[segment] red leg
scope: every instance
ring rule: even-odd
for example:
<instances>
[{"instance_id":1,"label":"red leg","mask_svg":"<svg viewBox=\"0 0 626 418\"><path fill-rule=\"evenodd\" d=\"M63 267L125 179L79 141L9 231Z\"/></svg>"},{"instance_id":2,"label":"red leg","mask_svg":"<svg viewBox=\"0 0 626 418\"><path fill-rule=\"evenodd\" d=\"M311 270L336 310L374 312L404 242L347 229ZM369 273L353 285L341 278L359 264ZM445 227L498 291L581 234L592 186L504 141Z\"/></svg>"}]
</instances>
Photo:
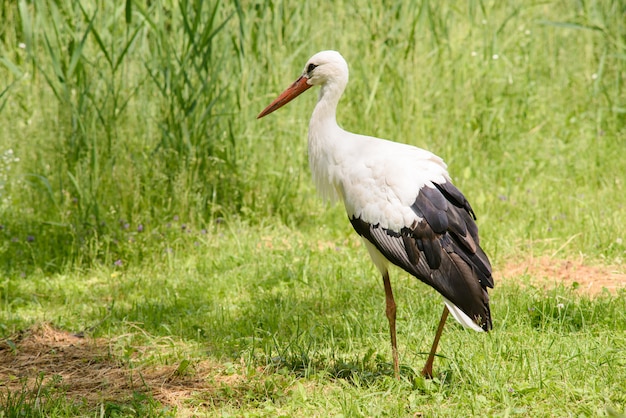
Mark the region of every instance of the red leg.
<instances>
[{"instance_id":1,"label":"red leg","mask_svg":"<svg viewBox=\"0 0 626 418\"><path fill-rule=\"evenodd\" d=\"M449 312L447 306L444 305L444 308L432 346L426 363L422 371L422 375L426 378L432 378L432 368L434 359L439 341L441 335Z\"/></svg>"},{"instance_id":2,"label":"red leg","mask_svg":"<svg viewBox=\"0 0 626 418\"><path fill-rule=\"evenodd\" d=\"M396 340L396 306L392 290L388 272L383 273L383 280L386 299L386 313L389 323L393 359L394 373L396 379L400 379L397 347Z\"/></svg>"}]
</instances>

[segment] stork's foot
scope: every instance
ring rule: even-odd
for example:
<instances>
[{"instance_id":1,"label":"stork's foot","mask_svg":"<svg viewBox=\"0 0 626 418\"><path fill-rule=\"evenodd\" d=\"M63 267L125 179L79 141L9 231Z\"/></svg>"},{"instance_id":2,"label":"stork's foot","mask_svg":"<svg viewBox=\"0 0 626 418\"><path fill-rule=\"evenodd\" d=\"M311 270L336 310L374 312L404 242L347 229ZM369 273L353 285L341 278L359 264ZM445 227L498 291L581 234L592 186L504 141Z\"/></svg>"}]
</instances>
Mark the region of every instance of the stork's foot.
<instances>
[{"instance_id":1,"label":"stork's foot","mask_svg":"<svg viewBox=\"0 0 626 418\"><path fill-rule=\"evenodd\" d=\"M432 367L432 362L430 362L425 365L421 372L422 377L423 377L426 379L431 379L433 378Z\"/></svg>"},{"instance_id":2,"label":"stork's foot","mask_svg":"<svg viewBox=\"0 0 626 418\"><path fill-rule=\"evenodd\" d=\"M398 358L397 349L392 352L394 364L394 375L397 380L400 380L399 366L398 362Z\"/></svg>"}]
</instances>

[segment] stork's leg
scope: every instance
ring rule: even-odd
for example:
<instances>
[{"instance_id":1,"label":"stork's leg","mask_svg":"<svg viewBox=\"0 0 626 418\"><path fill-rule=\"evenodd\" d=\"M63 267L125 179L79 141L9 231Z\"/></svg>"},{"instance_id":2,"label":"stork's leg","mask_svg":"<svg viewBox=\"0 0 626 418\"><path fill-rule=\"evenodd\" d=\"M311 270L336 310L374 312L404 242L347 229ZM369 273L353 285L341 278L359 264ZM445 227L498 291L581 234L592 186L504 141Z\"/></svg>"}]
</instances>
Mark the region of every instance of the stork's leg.
<instances>
[{"instance_id":1,"label":"stork's leg","mask_svg":"<svg viewBox=\"0 0 626 418\"><path fill-rule=\"evenodd\" d=\"M434 359L439 341L441 335L449 312L447 306L444 305L444 309L441 317L435 337L426 363L422 371L422 376L428 378L432 378L432 368Z\"/></svg>"},{"instance_id":2,"label":"stork's leg","mask_svg":"<svg viewBox=\"0 0 626 418\"><path fill-rule=\"evenodd\" d=\"M396 304L394 299L390 281L388 272L383 272L383 278L386 300L386 313L389 323L391 341L394 372L396 379L400 379L397 347L396 340Z\"/></svg>"}]
</instances>

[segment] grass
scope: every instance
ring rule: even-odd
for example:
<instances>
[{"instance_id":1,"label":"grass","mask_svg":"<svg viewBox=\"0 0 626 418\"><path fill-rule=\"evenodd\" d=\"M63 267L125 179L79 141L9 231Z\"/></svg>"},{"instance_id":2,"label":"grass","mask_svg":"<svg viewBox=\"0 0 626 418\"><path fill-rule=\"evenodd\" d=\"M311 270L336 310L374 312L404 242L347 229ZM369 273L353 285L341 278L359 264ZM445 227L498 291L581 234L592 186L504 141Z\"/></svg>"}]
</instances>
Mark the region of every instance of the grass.
<instances>
[{"instance_id":1,"label":"grass","mask_svg":"<svg viewBox=\"0 0 626 418\"><path fill-rule=\"evenodd\" d=\"M445 331L433 381L424 381L418 374L427 354L441 304L424 286L417 286L413 278L396 273L394 282L399 304L399 334L402 381L393 380L382 286L355 238L331 246L309 240L310 233L298 233L284 227L247 227L262 239L240 241L240 231L223 229L204 239L184 235L171 253L155 255L142 267L80 271L52 277L40 275L13 282L3 316L16 329L25 329L33 322L46 321L73 332L86 330L91 338L108 338L111 355L130 370L146 367L183 367L206 382L202 389L178 401L177 414L224 415L399 415L452 416L463 410L466 415L518 415L522 416L575 415L595 416L624 409L624 355L626 323L624 292L614 295L606 293L591 299L564 285L547 291L526 282L502 281L493 293L493 309L498 328L491 334L478 336L451 322ZM48 393L59 392L63 399L74 391L49 383ZM209 360L216 365L207 376L195 366ZM130 393L120 407L130 411L136 398ZM101 402L107 402L105 390Z\"/></svg>"},{"instance_id":2,"label":"grass","mask_svg":"<svg viewBox=\"0 0 626 418\"><path fill-rule=\"evenodd\" d=\"M298 75L306 59L319 49L339 49L350 64L351 80L339 109L339 122L348 130L399 140L432 150L448 161L450 172L477 212L482 241L496 268L541 257L572 259L623 271L626 246L623 140L626 135L626 34L623 2L459 2L333 3L158 1L94 2L4 1L0 12L4 24L0 30L0 296L1 351L23 349L14 336L44 322L62 331L82 332L108 350L112 364L122 371L141 371L145 382L115 396L99 387L88 401L68 376L46 370L40 378L21 381L16 374L0 382L0 416L186 416L459 416L616 416L626 411L625 292L584 295L566 283L544 290L533 277L518 275L499 280L492 294L495 332L479 336L448 323L435 366L438 377L428 382L419 377L441 302L413 279L395 271L392 278L399 303L399 340L403 380L392 380L382 285L340 209L320 203L308 176L305 137L314 94L307 94L272 116L257 122L255 115ZM171 371L188 391L174 402L158 395L151 368Z\"/></svg>"}]
</instances>

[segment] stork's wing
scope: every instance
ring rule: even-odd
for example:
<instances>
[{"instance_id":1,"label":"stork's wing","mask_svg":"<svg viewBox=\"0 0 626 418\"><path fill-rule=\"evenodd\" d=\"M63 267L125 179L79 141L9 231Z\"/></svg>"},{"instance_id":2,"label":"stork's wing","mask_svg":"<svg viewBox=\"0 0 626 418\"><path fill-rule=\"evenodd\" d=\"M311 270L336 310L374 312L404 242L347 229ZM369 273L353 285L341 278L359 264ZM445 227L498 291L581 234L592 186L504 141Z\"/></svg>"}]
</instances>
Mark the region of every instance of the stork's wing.
<instances>
[{"instance_id":1,"label":"stork's wing","mask_svg":"<svg viewBox=\"0 0 626 418\"><path fill-rule=\"evenodd\" d=\"M360 218L352 217L351 222L356 231L375 246L389 261L407 271L435 289L477 323L483 330L488 330L492 327L488 296L486 288L494 285L489 260L479 245L478 231L473 210L463 194L450 181L432 186L425 185L421 188L415 201L411 207L420 220L397 231L371 224Z\"/></svg>"}]
</instances>

